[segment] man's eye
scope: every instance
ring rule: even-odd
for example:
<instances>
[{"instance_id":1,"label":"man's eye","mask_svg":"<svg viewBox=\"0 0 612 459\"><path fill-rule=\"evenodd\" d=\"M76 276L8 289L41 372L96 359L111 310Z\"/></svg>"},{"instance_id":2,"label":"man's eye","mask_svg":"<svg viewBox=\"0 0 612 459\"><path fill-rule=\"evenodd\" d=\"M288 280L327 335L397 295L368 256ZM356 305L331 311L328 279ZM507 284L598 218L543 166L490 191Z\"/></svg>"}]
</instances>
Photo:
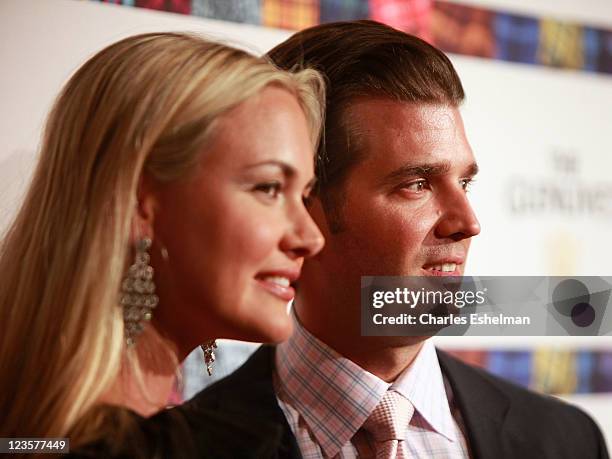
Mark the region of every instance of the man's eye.
<instances>
[{"instance_id":1,"label":"man's eye","mask_svg":"<svg viewBox=\"0 0 612 459\"><path fill-rule=\"evenodd\" d=\"M410 191L419 193L420 192L427 188L427 181L423 179L415 181L406 184L402 186L402 188Z\"/></svg>"},{"instance_id":2,"label":"man's eye","mask_svg":"<svg viewBox=\"0 0 612 459\"><path fill-rule=\"evenodd\" d=\"M281 191L282 186L280 182L275 181L273 182L267 182L258 184L254 187L254 191L265 194L267 198L268 197L274 199L278 197Z\"/></svg>"},{"instance_id":3,"label":"man's eye","mask_svg":"<svg viewBox=\"0 0 612 459\"><path fill-rule=\"evenodd\" d=\"M467 192L470 191L472 184L473 186L474 180L475 179L470 178L460 179L460 184L463 190Z\"/></svg>"}]
</instances>

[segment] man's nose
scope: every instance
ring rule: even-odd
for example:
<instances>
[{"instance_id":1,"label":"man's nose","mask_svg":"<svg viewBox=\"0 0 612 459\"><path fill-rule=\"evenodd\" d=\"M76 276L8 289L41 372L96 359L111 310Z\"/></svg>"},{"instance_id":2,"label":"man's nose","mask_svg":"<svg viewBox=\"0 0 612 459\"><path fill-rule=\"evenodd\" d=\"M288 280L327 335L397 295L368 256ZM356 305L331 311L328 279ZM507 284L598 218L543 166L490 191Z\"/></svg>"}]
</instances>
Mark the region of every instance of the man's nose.
<instances>
[{"instance_id":1,"label":"man's nose","mask_svg":"<svg viewBox=\"0 0 612 459\"><path fill-rule=\"evenodd\" d=\"M437 238L449 238L458 241L478 235L481 229L479 222L469 201L466 194L463 190L455 190L451 195L442 197L439 209L442 214L436 227L435 234Z\"/></svg>"}]
</instances>

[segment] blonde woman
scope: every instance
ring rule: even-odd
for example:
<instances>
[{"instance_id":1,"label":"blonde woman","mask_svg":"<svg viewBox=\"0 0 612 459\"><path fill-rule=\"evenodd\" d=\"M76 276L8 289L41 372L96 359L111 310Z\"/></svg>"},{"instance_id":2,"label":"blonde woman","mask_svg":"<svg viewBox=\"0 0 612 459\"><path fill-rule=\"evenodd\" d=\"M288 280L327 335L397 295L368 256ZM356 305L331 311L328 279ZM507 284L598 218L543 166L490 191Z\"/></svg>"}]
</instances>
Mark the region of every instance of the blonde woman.
<instances>
[{"instance_id":1,"label":"blonde woman","mask_svg":"<svg viewBox=\"0 0 612 459\"><path fill-rule=\"evenodd\" d=\"M87 61L67 83L50 113L33 182L14 223L3 240L0 255L0 321L4 326L0 338L0 437L70 437L71 450L94 441L94 451L106 456L136 445L141 453L175 457L171 442L187 447L191 428L204 435L193 444L212 442L223 433L224 414L212 415L209 425L190 425L190 421L164 412L180 361L197 346L204 343L209 366L213 340L219 337L274 342L286 339L293 329L285 310L304 259L321 250L323 238L306 211L304 202L313 186L313 156L321 124L323 89L319 74L309 69L291 75L245 52L182 33L155 33L130 37L108 47ZM173 437L167 444L160 438L160 430Z\"/></svg>"}]
</instances>

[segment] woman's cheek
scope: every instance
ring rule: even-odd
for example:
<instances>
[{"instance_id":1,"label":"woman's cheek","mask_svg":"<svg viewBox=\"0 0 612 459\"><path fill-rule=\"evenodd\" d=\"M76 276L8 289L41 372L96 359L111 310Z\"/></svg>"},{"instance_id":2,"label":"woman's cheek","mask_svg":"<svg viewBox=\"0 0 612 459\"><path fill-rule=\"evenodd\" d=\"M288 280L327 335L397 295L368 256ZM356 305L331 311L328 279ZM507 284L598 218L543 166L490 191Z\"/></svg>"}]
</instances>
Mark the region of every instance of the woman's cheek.
<instances>
[{"instance_id":1,"label":"woman's cheek","mask_svg":"<svg viewBox=\"0 0 612 459\"><path fill-rule=\"evenodd\" d=\"M238 250L247 258L253 260L259 260L263 261L277 250L281 241L283 234L280 225L273 225L272 223L276 217L269 217L267 218L263 215L244 215L240 222L236 222L235 231L231 240L235 241Z\"/></svg>"}]
</instances>

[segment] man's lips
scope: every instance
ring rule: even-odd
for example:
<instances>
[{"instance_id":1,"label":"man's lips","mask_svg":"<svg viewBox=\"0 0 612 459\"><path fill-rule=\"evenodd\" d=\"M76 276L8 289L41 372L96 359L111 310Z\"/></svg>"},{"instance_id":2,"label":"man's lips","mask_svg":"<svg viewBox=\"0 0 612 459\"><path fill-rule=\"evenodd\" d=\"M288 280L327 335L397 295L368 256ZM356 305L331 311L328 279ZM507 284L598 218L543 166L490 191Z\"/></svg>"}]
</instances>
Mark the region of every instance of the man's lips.
<instances>
[{"instance_id":1,"label":"man's lips","mask_svg":"<svg viewBox=\"0 0 612 459\"><path fill-rule=\"evenodd\" d=\"M430 261L423 265L422 270L426 276L458 276L462 274L461 266L464 264L464 257L449 257Z\"/></svg>"},{"instance_id":2,"label":"man's lips","mask_svg":"<svg viewBox=\"0 0 612 459\"><path fill-rule=\"evenodd\" d=\"M290 269L292 270L284 270L270 271L259 273L256 277L257 283L270 293L276 296L283 301L288 302L292 300L295 296L295 290L292 285L298 278L301 270Z\"/></svg>"}]
</instances>

